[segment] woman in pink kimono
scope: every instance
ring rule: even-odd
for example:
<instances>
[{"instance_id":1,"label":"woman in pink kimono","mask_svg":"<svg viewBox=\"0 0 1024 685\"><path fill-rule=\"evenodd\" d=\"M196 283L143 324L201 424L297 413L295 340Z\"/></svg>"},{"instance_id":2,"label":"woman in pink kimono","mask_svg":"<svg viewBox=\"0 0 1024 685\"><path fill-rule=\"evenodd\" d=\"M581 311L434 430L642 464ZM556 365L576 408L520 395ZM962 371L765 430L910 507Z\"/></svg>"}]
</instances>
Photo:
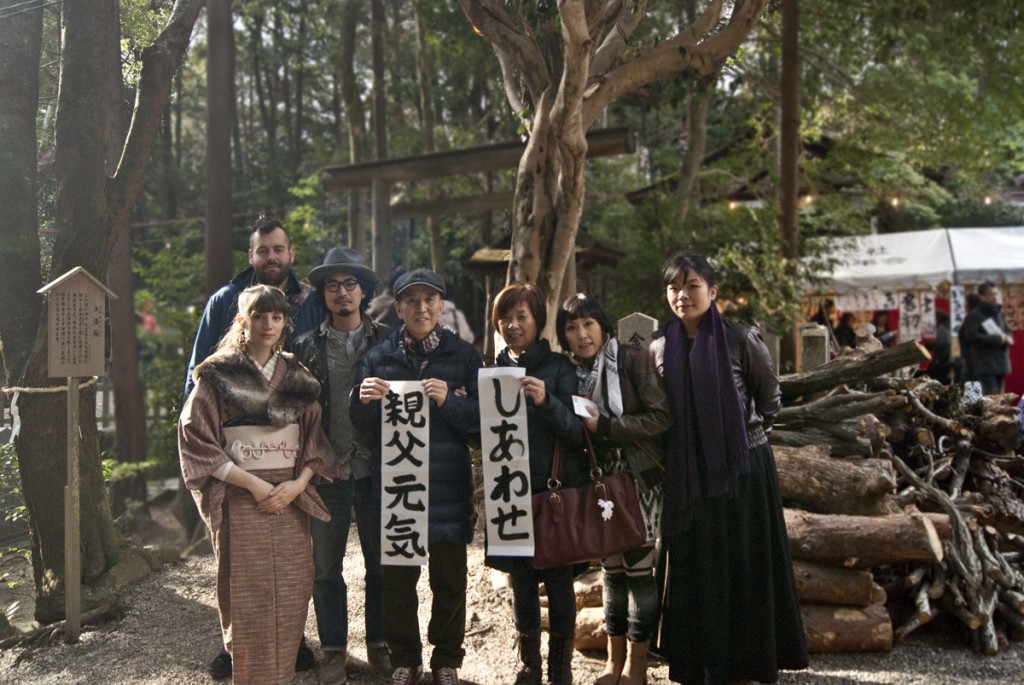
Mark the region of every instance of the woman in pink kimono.
<instances>
[{"instance_id":1,"label":"woman in pink kimono","mask_svg":"<svg viewBox=\"0 0 1024 685\"><path fill-rule=\"evenodd\" d=\"M334 458L330 443L321 429L318 381L290 355L281 349L289 305L282 290L259 284L246 289L238 299L238 316L212 355L194 370L195 389L185 404L179 422L179 450L183 475L211 532L218 565L217 595L224 645L233 658L233 683L251 685L279 685L293 678L297 650L303 633L313 580L308 516L329 521L329 514L310 482L314 477L329 477Z\"/></svg>"}]
</instances>

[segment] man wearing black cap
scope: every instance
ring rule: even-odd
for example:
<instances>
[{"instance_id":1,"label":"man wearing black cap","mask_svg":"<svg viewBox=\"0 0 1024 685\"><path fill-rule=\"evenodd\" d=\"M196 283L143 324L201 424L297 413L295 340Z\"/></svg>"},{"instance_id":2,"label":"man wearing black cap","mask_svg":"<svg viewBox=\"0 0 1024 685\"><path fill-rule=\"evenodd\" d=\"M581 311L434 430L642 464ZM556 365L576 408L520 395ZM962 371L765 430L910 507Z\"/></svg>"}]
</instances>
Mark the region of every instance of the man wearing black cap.
<instances>
[{"instance_id":1,"label":"man wearing black cap","mask_svg":"<svg viewBox=\"0 0 1024 685\"><path fill-rule=\"evenodd\" d=\"M316 329L300 337L296 346L296 355L320 381L323 426L333 446L337 460L333 482L320 484L316 488L331 514L330 522L311 522L315 571L313 597L319 635L324 656L319 668L319 680L322 685L341 685L347 682L348 606L343 564L354 505L358 533L365 567L365 617L367 658L381 679L391 678L392 670L383 631L379 493L373 486L369 451L353 442L353 427L349 416L348 399L359 364L368 350L390 332L390 328L374 322L364 313L378 283L375 273L365 265L361 253L350 248L333 248L326 254L323 264L310 271L309 280L316 289L316 296L326 308L327 316Z\"/></svg>"},{"instance_id":2,"label":"man wearing black cap","mask_svg":"<svg viewBox=\"0 0 1024 685\"><path fill-rule=\"evenodd\" d=\"M467 441L479 433L477 373L482 361L474 348L438 323L444 304L444 281L437 273L424 269L414 269L403 274L394 284L395 306L403 324L367 354L352 394L350 412L360 440L372 450L376 460L374 477L380 479L381 433L381 400L388 391L390 381L420 381L429 402L428 563L432 599L428 637L434 648L429 662L434 685L456 685L464 654L467 572L467 547L473 536L472 471ZM416 685L424 672L418 614L419 601L416 585L422 569L418 566L383 566L385 633L395 668L391 685Z\"/></svg>"}]
</instances>

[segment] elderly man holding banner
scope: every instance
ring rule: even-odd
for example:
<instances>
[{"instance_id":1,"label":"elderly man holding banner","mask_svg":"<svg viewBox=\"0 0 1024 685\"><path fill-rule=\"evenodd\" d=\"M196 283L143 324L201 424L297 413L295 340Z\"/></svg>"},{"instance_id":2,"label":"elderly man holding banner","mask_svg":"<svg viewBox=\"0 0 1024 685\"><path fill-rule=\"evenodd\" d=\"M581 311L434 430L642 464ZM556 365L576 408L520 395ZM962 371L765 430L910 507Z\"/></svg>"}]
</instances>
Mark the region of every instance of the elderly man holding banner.
<instances>
[{"instance_id":1,"label":"elderly man holding banner","mask_svg":"<svg viewBox=\"0 0 1024 685\"><path fill-rule=\"evenodd\" d=\"M413 685L421 680L423 665L416 586L422 565L429 566L429 582L433 598L427 637L433 648L430 663L434 685L459 685L457 670L462 665L466 615L467 547L473 532L472 477L468 440L479 432L477 373L482 361L473 347L437 323L444 306L444 281L437 273L419 268L403 274L394 284L395 308L403 323L365 356L353 389L349 414L361 440L376 456L375 477L381 482L384 639L392 649L393 685Z\"/></svg>"}]
</instances>

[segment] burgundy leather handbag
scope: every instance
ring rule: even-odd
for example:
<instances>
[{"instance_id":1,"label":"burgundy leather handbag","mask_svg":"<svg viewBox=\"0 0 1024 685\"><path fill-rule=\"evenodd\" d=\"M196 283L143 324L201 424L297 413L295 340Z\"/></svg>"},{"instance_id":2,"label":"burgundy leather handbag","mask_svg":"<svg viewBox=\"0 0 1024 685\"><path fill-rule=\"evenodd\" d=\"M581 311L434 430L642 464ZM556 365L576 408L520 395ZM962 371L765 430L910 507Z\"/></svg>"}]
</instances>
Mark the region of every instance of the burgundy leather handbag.
<instances>
[{"instance_id":1,"label":"burgundy leather handbag","mask_svg":"<svg viewBox=\"0 0 1024 685\"><path fill-rule=\"evenodd\" d=\"M559 478L562 461L562 442L557 442L547 492L534 494L532 498L535 552L532 565L539 569L562 566L604 558L643 546L647 541L644 522L633 479L630 474L605 475L598 466L588 430L584 429L587 455L590 463L590 482L584 486L572 488L562 487Z\"/></svg>"}]
</instances>

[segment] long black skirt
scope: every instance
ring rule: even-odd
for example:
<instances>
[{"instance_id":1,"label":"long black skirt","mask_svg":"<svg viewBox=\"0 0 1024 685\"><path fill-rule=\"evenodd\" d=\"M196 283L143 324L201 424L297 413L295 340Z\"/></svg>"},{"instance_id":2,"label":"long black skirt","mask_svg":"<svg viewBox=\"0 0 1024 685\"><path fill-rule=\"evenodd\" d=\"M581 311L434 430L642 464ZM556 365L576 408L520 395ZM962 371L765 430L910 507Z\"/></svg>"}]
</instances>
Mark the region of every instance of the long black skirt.
<instances>
[{"instance_id":1,"label":"long black skirt","mask_svg":"<svg viewBox=\"0 0 1024 685\"><path fill-rule=\"evenodd\" d=\"M741 480L738 497L722 497L701 501L699 513L686 530L663 540L657 572L662 611L656 650L669 662L669 679L690 685L719 685L743 680L776 683L779 669L795 670L807 668L808 660L780 496L774 457L769 445L751 449L751 472Z\"/></svg>"}]
</instances>

